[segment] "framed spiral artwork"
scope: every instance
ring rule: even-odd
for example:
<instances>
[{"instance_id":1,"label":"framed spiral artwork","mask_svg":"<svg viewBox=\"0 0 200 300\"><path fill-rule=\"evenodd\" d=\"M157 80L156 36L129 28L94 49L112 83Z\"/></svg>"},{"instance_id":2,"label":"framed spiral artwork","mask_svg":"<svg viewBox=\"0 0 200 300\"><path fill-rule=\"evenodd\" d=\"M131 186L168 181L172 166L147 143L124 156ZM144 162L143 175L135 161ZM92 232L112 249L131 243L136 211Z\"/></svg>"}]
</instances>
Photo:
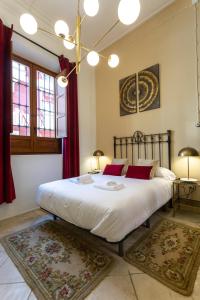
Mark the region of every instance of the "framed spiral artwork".
<instances>
[{"instance_id":1,"label":"framed spiral artwork","mask_svg":"<svg viewBox=\"0 0 200 300\"><path fill-rule=\"evenodd\" d=\"M119 81L120 99L120 116L123 116L131 114L137 113L137 111L141 112L150 110L160 108L160 83L159 68L159 64L150 67L138 73L138 76L134 74L124 78Z\"/></svg>"},{"instance_id":2,"label":"framed spiral artwork","mask_svg":"<svg viewBox=\"0 0 200 300\"><path fill-rule=\"evenodd\" d=\"M139 112L141 112L158 108L160 108L160 93L159 72L159 64L150 67L138 73L138 88L139 108Z\"/></svg>"},{"instance_id":3,"label":"framed spiral artwork","mask_svg":"<svg viewBox=\"0 0 200 300\"><path fill-rule=\"evenodd\" d=\"M122 79L119 81L120 99L120 116L122 116L136 113L137 111L137 78L136 74L134 74Z\"/></svg>"}]
</instances>

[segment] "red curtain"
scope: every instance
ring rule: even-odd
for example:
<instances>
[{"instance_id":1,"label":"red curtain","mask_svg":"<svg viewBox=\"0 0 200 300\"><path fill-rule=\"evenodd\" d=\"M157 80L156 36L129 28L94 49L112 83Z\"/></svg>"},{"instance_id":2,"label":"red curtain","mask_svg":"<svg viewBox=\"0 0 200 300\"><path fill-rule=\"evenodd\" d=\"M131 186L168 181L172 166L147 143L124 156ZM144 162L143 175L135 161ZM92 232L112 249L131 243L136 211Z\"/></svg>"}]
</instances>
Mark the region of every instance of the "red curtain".
<instances>
[{"instance_id":1,"label":"red curtain","mask_svg":"<svg viewBox=\"0 0 200 300\"><path fill-rule=\"evenodd\" d=\"M78 113L78 101L77 80L77 76L75 71L70 74L68 79L69 81L67 88L67 100L66 98L67 104L67 137L63 139L63 179L67 178L79 176L80 172L79 146L79 136ZM73 69L75 65L69 62L69 60L62 55L59 57L59 61L61 70L67 69L67 74Z\"/></svg>"},{"instance_id":2,"label":"red curtain","mask_svg":"<svg viewBox=\"0 0 200 300\"><path fill-rule=\"evenodd\" d=\"M12 174L11 168L10 155L10 134L12 130L11 110L12 88L12 59L11 61L12 44L11 40L12 34L12 28L9 28L3 25L2 21L0 19L0 204L4 203L2 202L11 203L15 198L15 192Z\"/></svg>"}]
</instances>

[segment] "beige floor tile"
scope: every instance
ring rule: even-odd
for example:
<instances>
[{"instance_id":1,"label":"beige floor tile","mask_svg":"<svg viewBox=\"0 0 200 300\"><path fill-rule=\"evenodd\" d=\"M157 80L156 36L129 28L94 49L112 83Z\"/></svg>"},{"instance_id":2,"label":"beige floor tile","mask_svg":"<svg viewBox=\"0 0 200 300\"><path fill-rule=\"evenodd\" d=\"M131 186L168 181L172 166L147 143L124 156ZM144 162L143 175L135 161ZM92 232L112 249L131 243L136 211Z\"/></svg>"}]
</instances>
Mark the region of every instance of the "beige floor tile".
<instances>
[{"instance_id":1,"label":"beige floor tile","mask_svg":"<svg viewBox=\"0 0 200 300\"><path fill-rule=\"evenodd\" d=\"M37 300L37 299L33 292L31 292L31 294L29 296L28 300Z\"/></svg>"},{"instance_id":2,"label":"beige floor tile","mask_svg":"<svg viewBox=\"0 0 200 300\"><path fill-rule=\"evenodd\" d=\"M30 293L31 292L29 287L24 283L19 283L17 284L10 284L0 285L0 299L3 300L28 300L28 297Z\"/></svg>"},{"instance_id":3,"label":"beige floor tile","mask_svg":"<svg viewBox=\"0 0 200 300\"><path fill-rule=\"evenodd\" d=\"M7 258L7 259L0 268L0 284L15 283L20 283L24 282L24 280L13 263L10 258Z\"/></svg>"},{"instance_id":4,"label":"beige floor tile","mask_svg":"<svg viewBox=\"0 0 200 300\"><path fill-rule=\"evenodd\" d=\"M131 277L121 276L107 276L97 287L85 300L137 300L137 299L134 292L130 278Z\"/></svg>"},{"instance_id":5,"label":"beige floor tile","mask_svg":"<svg viewBox=\"0 0 200 300\"><path fill-rule=\"evenodd\" d=\"M0 251L6 252L5 251L5 250L1 244L0 245Z\"/></svg>"},{"instance_id":6,"label":"beige floor tile","mask_svg":"<svg viewBox=\"0 0 200 300\"><path fill-rule=\"evenodd\" d=\"M112 276L129 276L129 273L133 274L138 273L144 273L132 265L128 263L122 258L116 255L114 256L114 260L110 273L107 275Z\"/></svg>"},{"instance_id":7,"label":"beige floor tile","mask_svg":"<svg viewBox=\"0 0 200 300\"><path fill-rule=\"evenodd\" d=\"M0 238L4 236L8 235L12 233L23 229L38 222L40 222L47 218L49 218L49 215L38 209L15 217L0 221L0 229L1 227L0 234Z\"/></svg>"},{"instance_id":8,"label":"beige floor tile","mask_svg":"<svg viewBox=\"0 0 200 300\"><path fill-rule=\"evenodd\" d=\"M114 255L115 261L108 277L107 276L87 298L87 300L137 300L128 273L131 273L134 284L139 300L200 300L200 270L195 283L194 291L191 297L185 297L174 292L162 284L145 274L116 255ZM23 282L23 279L9 258L5 258L5 250L0 246L0 299L5 300L36 300L34 294L30 292L30 290L25 283L14 284L14 282ZM0 222L1 231L0 233L0 237L6 235L50 218L51 220L52 217L39 210L38 210ZM177 213L175 220L181 221L185 223L200 227L200 218L198 214L181 210L181 211ZM133 232L124 244L126 250L137 241L139 237L149 230L144 227L140 227L137 231ZM116 252L117 246L107 244L93 236L83 231L84 236L89 237L99 245L111 250L110 253ZM151 219L151 224L154 224L162 217L172 218L172 212L171 210L167 212L158 211Z\"/></svg>"},{"instance_id":9,"label":"beige floor tile","mask_svg":"<svg viewBox=\"0 0 200 300\"><path fill-rule=\"evenodd\" d=\"M194 289L192 296L192 299L195 300L199 300L200 298L200 268L197 274L197 277L195 282Z\"/></svg>"},{"instance_id":10,"label":"beige floor tile","mask_svg":"<svg viewBox=\"0 0 200 300\"><path fill-rule=\"evenodd\" d=\"M8 257L4 249L1 245L0 243L0 267L1 267Z\"/></svg>"},{"instance_id":11,"label":"beige floor tile","mask_svg":"<svg viewBox=\"0 0 200 300\"><path fill-rule=\"evenodd\" d=\"M177 221L181 221L185 223L185 224L192 225L198 227L200 227L200 214L191 211L183 210L184 209L177 211L175 218L173 216L172 210L167 213L161 211L156 214L159 215L162 217L164 216L165 217L171 218Z\"/></svg>"},{"instance_id":12,"label":"beige floor tile","mask_svg":"<svg viewBox=\"0 0 200 300\"><path fill-rule=\"evenodd\" d=\"M132 277L133 283L135 287L136 293L139 300L193 300L192 296L190 297L186 297L175 292L170 289L156 280L145 274L133 274ZM199 297L198 300L200 299Z\"/></svg>"}]
</instances>

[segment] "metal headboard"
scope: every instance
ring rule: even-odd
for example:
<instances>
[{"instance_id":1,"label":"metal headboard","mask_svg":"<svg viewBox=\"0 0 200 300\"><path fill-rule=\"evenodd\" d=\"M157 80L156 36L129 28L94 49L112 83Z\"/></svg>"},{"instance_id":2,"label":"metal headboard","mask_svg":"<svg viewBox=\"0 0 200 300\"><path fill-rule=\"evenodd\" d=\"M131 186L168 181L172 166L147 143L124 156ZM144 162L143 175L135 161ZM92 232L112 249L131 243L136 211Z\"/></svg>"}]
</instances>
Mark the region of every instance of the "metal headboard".
<instances>
[{"instance_id":1,"label":"metal headboard","mask_svg":"<svg viewBox=\"0 0 200 300\"><path fill-rule=\"evenodd\" d=\"M125 137L114 137L114 158L128 158L130 163L134 164L135 159L143 158L146 159L155 159L159 160L160 166L169 167L167 168L171 169L171 130L166 130L168 131L164 133L152 134L144 134L140 131L134 132L133 136Z\"/></svg>"}]
</instances>

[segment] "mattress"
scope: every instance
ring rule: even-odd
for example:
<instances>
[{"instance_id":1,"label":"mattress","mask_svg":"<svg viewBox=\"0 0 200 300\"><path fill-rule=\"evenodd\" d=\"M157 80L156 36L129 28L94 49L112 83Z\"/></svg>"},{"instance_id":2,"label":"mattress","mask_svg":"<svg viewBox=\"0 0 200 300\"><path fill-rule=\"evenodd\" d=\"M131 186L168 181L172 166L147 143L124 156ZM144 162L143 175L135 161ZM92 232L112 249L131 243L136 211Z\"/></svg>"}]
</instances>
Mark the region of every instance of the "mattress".
<instances>
[{"instance_id":1,"label":"mattress","mask_svg":"<svg viewBox=\"0 0 200 300\"><path fill-rule=\"evenodd\" d=\"M89 230L96 235L104 238L110 242L117 242L123 239L129 233L141 225L157 210L162 206L167 203L172 196L172 182L166 179L157 177L150 180L142 180L126 178L123 176L106 176L101 174L97 174L92 176L94 183L88 184L76 184L69 179L56 181L40 185L38 189L36 201L40 207L50 212L75 225ZM116 181L124 184L124 188L118 191L110 191L98 189L93 185L104 183L107 181Z\"/></svg>"}]
</instances>

